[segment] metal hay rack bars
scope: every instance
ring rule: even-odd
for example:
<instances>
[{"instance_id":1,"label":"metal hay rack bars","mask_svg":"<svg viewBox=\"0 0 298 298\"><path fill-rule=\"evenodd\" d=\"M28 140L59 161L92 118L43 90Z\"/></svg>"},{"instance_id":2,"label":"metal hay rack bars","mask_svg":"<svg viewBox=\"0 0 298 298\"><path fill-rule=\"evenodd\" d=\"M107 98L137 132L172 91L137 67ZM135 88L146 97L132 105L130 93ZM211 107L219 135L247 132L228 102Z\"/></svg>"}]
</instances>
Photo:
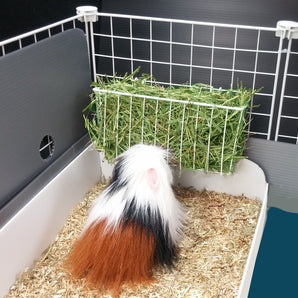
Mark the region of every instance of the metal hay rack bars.
<instances>
[{"instance_id":1,"label":"metal hay rack bars","mask_svg":"<svg viewBox=\"0 0 298 298\"><path fill-rule=\"evenodd\" d=\"M94 118L90 120L85 116L85 123L90 136L97 149L105 152L106 158L110 161L133 144L144 143L158 145L174 152L181 169L200 169L225 173L233 172L237 160L241 157L246 134L244 130L246 126L245 113L248 107L248 103L254 92L243 89L237 92L231 91L212 90L202 85L168 88L164 88L143 80L134 81L133 77L124 83L120 80L114 80L109 84L101 84L101 88L95 86L93 99L89 109L93 112ZM228 106L227 102L240 98L246 98L242 106ZM212 98L222 97L222 104L212 102ZM122 87L127 87L127 92L119 91ZM115 89L110 91L111 87Z\"/></svg>"},{"instance_id":2,"label":"metal hay rack bars","mask_svg":"<svg viewBox=\"0 0 298 298\"><path fill-rule=\"evenodd\" d=\"M100 13L99 18L99 31L93 34L93 69L94 77L123 78L126 72L131 73L140 65L141 71L150 75L147 83L171 86L191 85L197 82L227 90L236 89L240 84L258 91L252 98L249 109L247 105L237 106L223 106L213 103L195 102L190 98L186 101L176 98L163 98L142 94L131 94L125 91L95 88L94 90L101 102L102 112L97 115L101 120L100 126L102 131L97 139L98 148L107 151L115 146L115 156L134 143L143 142L162 145L168 149L173 149L181 167L226 173L233 172L235 163L242 156L246 134L268 139L297 143L298 113L289 108L298 95L287 95L288 87L298 80L297 70L292 71L288 61L295 63L297 56L295 49L297 34L297 22L279 22L276 28L271 28L186 21L181 20ZM109 104L114 107L113 132L106 130L110 111ZM173 112L173 108L180 111L176 116Z\"/></svg>"}]
</instances>

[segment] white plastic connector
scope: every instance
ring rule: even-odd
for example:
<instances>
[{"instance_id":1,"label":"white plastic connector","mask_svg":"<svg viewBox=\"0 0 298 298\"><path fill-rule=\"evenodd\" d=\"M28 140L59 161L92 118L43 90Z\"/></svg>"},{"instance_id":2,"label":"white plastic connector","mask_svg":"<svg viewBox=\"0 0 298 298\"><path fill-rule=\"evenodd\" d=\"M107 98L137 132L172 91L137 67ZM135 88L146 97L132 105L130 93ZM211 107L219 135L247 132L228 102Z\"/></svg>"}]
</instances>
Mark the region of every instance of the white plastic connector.
<instances>
[{"instance_id":1,"label":"white plastic connector","mask_svg":"<svg viewBox=\"0 0 298 298\"><path fill-rule=\"evenodd\" d=\"M76 11L77 15L80 15L79 20L79 21L84 22L96 22L98 19L97 12L98 14L98 8L94 6L80 6L76 8Z\"/></svg>"},{"instance_id":2,"label":"white plastic connector","mask_svg":"<svg viewBox=\"0 0 298 298\"><path fill-rule=\"evenodd\" d=\"M285 20L277 22L277 28L276 26L277 31L276 32L276 36L279 37L291 39L298 39L298 22L290 21L286 21Z\"/></svg>"}]
</instances>

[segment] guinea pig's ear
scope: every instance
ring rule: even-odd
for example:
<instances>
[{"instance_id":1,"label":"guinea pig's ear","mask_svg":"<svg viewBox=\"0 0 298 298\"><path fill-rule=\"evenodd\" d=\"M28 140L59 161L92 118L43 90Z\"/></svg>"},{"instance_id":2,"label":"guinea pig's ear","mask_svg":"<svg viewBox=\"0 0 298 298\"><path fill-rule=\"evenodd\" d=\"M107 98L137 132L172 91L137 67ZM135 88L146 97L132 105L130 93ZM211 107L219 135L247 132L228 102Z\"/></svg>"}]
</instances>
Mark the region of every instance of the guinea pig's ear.
<instances>
[{"instance_id":1,"label":"guinea pig's ear","mask_svg":"<svg viewBox=\"0 0 298 298\"><path fill-rule=\"evenodd\" d=\"M157 189L158 185L158 179L156 169L152 168L149 168L150 169L146 170L146 172L145 174L147 182L150 188L153 190Z\"/></svg>"}]
</instances>

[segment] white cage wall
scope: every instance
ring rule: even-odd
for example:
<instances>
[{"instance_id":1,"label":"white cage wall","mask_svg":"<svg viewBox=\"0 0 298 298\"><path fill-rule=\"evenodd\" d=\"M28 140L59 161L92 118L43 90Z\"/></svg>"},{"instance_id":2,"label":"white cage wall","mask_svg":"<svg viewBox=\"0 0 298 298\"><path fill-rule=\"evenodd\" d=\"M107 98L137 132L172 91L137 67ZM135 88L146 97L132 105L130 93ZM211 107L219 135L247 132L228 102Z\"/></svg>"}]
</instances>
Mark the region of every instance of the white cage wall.
<instances>
[{"instance_id":1,"label":"white cage wall","mask_svg":"<svg viewBox=\"0 0 298 298\"><path fill-rule=\"evenodd\" d=\"M236 87L241 82L246 86L255 89L263 88L254 96L248 116L251 121L248 127L249 135L272 140L298 144L298 111L297 107L298 91L298 72L297 68L298 58L298 22L279 21L276 28L224 24L138 16L103 13L97 12L97 8L85 6L77 8L77 15L8 40L0 42L0 55L5 55L14 50L36 42L42 39L71 28L80 28L85 31L89 48L90 58L94 80L99 76L123 76L125 72L131 72L141 65L141 72L148 73L156 78L156 82L165 85L178 85L187 83L191 84L197 82L208 84L217 88L225 88Z\"/></svg>"}]
</instances>

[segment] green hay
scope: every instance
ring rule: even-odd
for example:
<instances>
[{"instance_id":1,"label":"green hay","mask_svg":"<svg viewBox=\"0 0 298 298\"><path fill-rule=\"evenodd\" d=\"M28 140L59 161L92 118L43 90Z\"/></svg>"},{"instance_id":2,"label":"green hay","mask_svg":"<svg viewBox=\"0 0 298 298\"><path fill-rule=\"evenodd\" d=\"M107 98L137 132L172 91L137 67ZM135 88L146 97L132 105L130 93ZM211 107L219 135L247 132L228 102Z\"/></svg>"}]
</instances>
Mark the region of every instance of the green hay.
<instances>
[{"instance_id":1,"label":"green hay","mask_svg":"<svg viewBox=\"0 0 298 298\"><path fill-rule=\"evenodd\" d=\"M121 79L100 79L92 84L95 89L91 97L91 103L84 109L90 112L90 116L84 116L86 128L97 150L105 152L105 158L110 162L130 146L137 143L155 144L171 150L177 158L177 162L185 169L198 169L226 173L234 172L236 161L243 157L242 155L246 138L245 128L246 128L245 114L251 99L256 91L244 88L224 90L216 89L206 85L196 84L189 86L173 86L166 88L153 83L149 74L144 74L138 79L133 78L139 69ZM231 107L242 108L239 110L228 110L224 107ZM179 102L172 102L163 99L175 99ZM143 95L154 97L144 100ZM111 92L121 92L127 95L120 95ZM208 105L198 105L194 103L202 103ZM98 89L105 91L101 93Z\"/></svg>"}]
</instances>

